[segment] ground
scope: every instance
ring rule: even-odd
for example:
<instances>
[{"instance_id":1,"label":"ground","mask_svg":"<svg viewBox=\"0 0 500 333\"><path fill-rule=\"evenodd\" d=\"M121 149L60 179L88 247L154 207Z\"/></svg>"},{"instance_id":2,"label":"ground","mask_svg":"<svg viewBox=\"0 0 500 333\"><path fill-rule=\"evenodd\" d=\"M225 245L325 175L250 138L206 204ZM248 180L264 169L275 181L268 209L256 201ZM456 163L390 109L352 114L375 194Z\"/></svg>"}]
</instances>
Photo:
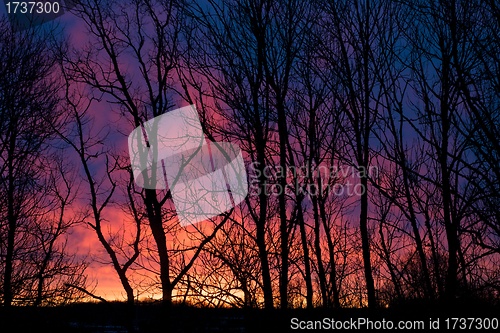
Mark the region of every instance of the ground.
<instances>
[{"instance_id":1,"label":"ground","mask_svg":"<svg viewBox=\"0 0 500 333\"><path fill-rule=\"evenodd\" d=\"M489 326L490 331L498 331L494 329L500 319L500 306L472 300L458 300L452 304L421 302L407 302L387 308L373 309L321 309L307 310L303 309L266 311L253 309L212 309L183 306L164 307L158 304L140 304L131 309L122 303L96 303L76 304L67 306L38 308L18 307L10 309L0 308L1 332L54 332L125 333L130 331L141 332L252 332L262 333L273 332L327 331L337 331L341 327L347 328L351 331L382 330L403 325L414 330L445 329L451 330L455 325L455 330L469 329Z\"/></svg>"}]
</instances>

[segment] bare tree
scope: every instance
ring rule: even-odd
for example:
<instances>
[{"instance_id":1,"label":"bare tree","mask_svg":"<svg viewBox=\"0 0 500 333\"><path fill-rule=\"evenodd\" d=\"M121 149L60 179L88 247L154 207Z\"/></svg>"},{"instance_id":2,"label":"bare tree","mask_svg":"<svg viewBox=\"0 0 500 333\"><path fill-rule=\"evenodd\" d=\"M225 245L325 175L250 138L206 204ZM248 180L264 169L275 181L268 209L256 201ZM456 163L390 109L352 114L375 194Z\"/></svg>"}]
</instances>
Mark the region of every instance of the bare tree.
<instances>
[{"instance_id":1,"label":"bare tree","mask_svg":"<svg viewBox=\"0 0 500 333\"><path fill-rule=\"evenodd\" d=\"M90 1L75 6L72 11L83 20L89 39L85 45L77 45L63 54L68 92L85 86L91 93L85 97L66 94L75 132L63 133L80 160L88 190L90 224L122 282L130 304L135 292L153 292L158 285L165 305L176 299L212 306L272 307L357 306L388 304L397 299L455 297L470 290L491 290L495 274L486 274L487 260L498 260L498 133L498 7L495 1L347 1L323 3L315 1L178 1ZM197 106L204 134L212 141L227 140L239 143L249 166L250 193L245 202L228 213L187 228L179 227L170 189L142 189L134 181L124 150L105 150L106 137L90 135L90 105L111 106L121 118L114 128L121 141L133 129L185 102ZM112 205L122 208L131 220L132 235L106 234L106 210ZM351 169L363 191L355 197L327 192L355 178L332 172L337 167ZM93 164L100 159L103 173L96 177ZM369 173L374 164L381 174ZM8 215L7 205L0 212Z\"/></svg>"},{"instance_id":2,"label":"bare tree","mask_svg":"<svg viewBox=\"0 0 500 333\"><path fill-rule=\"evenodd\" d=\"M212 113L229 125L224 128L213 126L207 129L213 135L221 134L240 143L252 164L254 170L249 170L250 193L246 201L247 208L252 219L256 224L255 239L259 254L264 302L266 308L274 308L274 303L270 260L269 256L270 248L266 234L270 212L269 186L272 181L268 176L273 162L269 160L270 130L270 113L269 90L265 83L265 37L270 1L236 3L231 1L226 1L220 4L212 1L209 9L193 6L190 15L196 28L188 29L187 42L188 51L184 60L182 80L184 89L191 102L202 103L207 120ZM206 101L212 97L215 109L208 107ZM206 89L199 77L210 85ZM194 87L196 94L188 93Z\"/></svg>"},{"instance_id":3,"label":"bare tree","mask_svg":"<svg viewBox=\"0 0 500 333\"><path fill-rule=\"evenodd\" d=\"M69 282L79 286L85 286L84 263L68 252L66 242L68 231L77 220L68 216L68 206L74 201L75 191L60 156L55 153L53 146L56 135L54 128L59 128L63 125L59 106L60 93L55 64L53 37L56 31L31 28L17 33L3 18L0 23L0 54L2 65L0 69L0 144L1 162L0 191L3 198L0 223L2 287L2 299L5 306L16 304L52 304L69 300L73 292L64 286Z\"/></svg>"},{"instance_id":4,"label":"bare tree","mask_svg":"<svg viewBox=\"0 0 500 333\"><path fill-rule=\"evenodd\" d=\"M72 11L84 21L90 37L88 43L83 49L75 50L75 54L65 58L70 79L77 83L82 83L89 87L97 94L111 98L111 103L117 105L123 120L118 126L117 131L129 131L142 126L147 121L165 113L180 100L174 88L178 86L172 81L180 58L179 43L179 31L182 24L181 3L176 1L134 1L125 2L111 1L104 3L100 1L83 2L76 5ZM177 235L182 232L174 213L171 190L159 190L147 188L138 188L134 185L129 184L128 199L138 228L140 219L147 221L154 248L155 258L151 258L151 264L155 266L154 260L158 259L158 265L150 270L158 274L163 302L167 305L171 304L174 289L187 273L204 247L229 217L230 213L210 222L214 228L208 231L201 227L192 231L193 237L198 237L195 245L176 241ZM117 187L116 183L110 179L110 193ZM118 163L110 162L110 168L118 167ZM142 269L148 266L141 263ZM125 263L124 269L131 266ZM166 240L172 240L171 245ZM148 242L147 249L151 250Z\"/></svg>"},{"instance_id":5,"label":"bare tree","mask_svg":"<svg viewBox=\"0 0 500 333\"><path fill-rule=\"evenodd\" d=\"M393 16L394 12L391 2L387 1L378 2L366 1L348 1L329 4L323 23L324 27L323 37L324 45L323 58L332 68L330 75L334 75L338 80L333 77L331 88L345 116L344 131L345 141L349 149L340 155L346 161L348 165L352 165L360 171L360 185L364 189L359 199L360 216L359 221L368 305L375 308L377 302L372 267L370 246L369 215L369 178L368 171L372 161L372 138L379 111L383 106L382 101L383 93L379 88L380 82L386 79L387 63L388 59L385 48L393 47L384 39L386 34L390 34L395 24Z\"/></svg>"},{"instance_id":6,"label":"bare tree","mask_svg":"<svg viewBox=\"0 0 500 333\"><path fill-rule=\"evenodd\" d=\"M106 211L112 204L117 186L116 174L119 169L119 162L117 158L110 157L111 153L105 145L106 134L97 132L93 125L95 119L89 113L94 101L92 97L86 95L78 89L70 77L68 77L64 63L62 63L65 81L67 117L67 124L65 128L58 131L60 137L75 154L79 164L76 168L82 170L82 178L88 186L87 193L88 197L84 199L89 208L83 210L85 222L94 232L107 254L113 267L117 274L126 294L127 304L132 305L135 299L134 290L126 273L139 256L139 243L141 239L141 220L132 202L130 206L133 219L135 233L130 241L124 239L126 235L108 235L104 226L106 219ZM105 171L104 175L96 176L93 170L100 161L104 163ZM133 176L130 169L126 193L132 193ZM118 243L117 238L129 242L127 246ZM128 254L126 249L132 249Z\"/></svg>"}]
</instances>

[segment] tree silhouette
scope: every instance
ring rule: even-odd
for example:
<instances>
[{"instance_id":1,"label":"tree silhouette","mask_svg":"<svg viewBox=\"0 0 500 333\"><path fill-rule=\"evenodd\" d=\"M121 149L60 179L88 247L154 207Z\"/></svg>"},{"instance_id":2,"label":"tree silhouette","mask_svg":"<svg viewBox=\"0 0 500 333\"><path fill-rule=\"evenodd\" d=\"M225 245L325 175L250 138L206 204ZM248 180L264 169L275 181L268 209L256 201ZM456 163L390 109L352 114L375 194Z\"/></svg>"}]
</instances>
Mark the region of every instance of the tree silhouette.
<instances>
[{"instance_id":1,"label":"tree silhouette","mask_svg":"<svg viewBox=\"0 0 500 333\"><path fill-rule=\"evenodd\" d=\"M2 198L0 225L1 277L2 303L6 306L21 303L37 305L62 303L78 297L79 293L66 287L67 282L79 286L85 286L85 264L72 255L66 245L68 232L79 219L70 215L69 207L75 199L77 184L71 178L67 163L55 147L56 129L62 126L61 118L59 82L55 68L55 56L51 42L56 31L31 28L17 33L2 17L0 24L0 55L2 64L0 68L0 144L1 162L0 191Z\"/></svg>"}]
</instances>

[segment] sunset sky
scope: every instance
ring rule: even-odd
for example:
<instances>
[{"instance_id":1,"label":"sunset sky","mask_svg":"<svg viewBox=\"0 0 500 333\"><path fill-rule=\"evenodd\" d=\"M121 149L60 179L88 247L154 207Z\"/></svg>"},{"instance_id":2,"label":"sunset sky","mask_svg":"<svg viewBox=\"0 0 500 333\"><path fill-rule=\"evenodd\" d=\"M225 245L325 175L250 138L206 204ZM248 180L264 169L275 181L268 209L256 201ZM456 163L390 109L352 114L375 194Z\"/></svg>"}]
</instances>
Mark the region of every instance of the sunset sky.
<instances>
[{"instance_id":1,"label":"sunset sky","mask_svg":"<svg viewBox=\"0 0 500 333\"><path fill-rule=\"evenodd\" d=\"M77 223L68 227L66 249L63 237L54 244L72 260L65 269L87 266L87 280L50 281L58 291L72 286L109 300L156 299L183 301L210 306L267 307L373 307L404 299L454 299L461 296L497 299L500 261L499 207L499 59L500 10L496 2L330 1L319 7L317 1L107 1L79 6L43 24L39 34L57 31L49 46L63 52L52 54L52 62L38 89L49 91L50 82L60 82L59 100L47 117L33 117L35 126L42 120L52 132L47 155L29 162L13 153L23 145L7 150L18 134L9 128L2 133L0 151L4 160L19 158L40 180L51 179L52 192L25 195L24 188L8 172L13 165L3 162L1 189L7 203L0 211L0 249L7 268L0 267L1 288L6 288L6 303L12 303L14 288L28 280L34 285L24 291L42 305L42 276L31 272L49 267L54 255L45 256L47 240L35 232L51 234L53 226L44 219L23 219L14 213L15 200L10 187L19 186L19 200L61 199L65 189L71 192L69 204L38 206L34 211L65 209L64 221ZM19 121L11 109L29 112L39 104L22 107L24 100L14 93L10 103L10 82L0 81L0 95L6 106L0 105L1 125L20 126L28 138L36 130ZM228 172L243 158L249 195L238 197L235 185L239 174ZM159 187L151 169L143 168L147 158L169 183ZM34 242L27 236L41 241L39 252L23 253L24 242ZM13 29L0 47L5 45L31 30ZM0 72L22 79L22 73L4 66ZM158 158L169 141L176 143L167 156ZM33 260L33 270L20 266L25 259ZM227 144L217 156L213 142ZM203 214L212 216L199 223L190 221ZM158 122L170 130L161 135ZM8 280L13 271L19 281ZM0 54L9 57L10 49Z\"/></svg>"}]
</instances>

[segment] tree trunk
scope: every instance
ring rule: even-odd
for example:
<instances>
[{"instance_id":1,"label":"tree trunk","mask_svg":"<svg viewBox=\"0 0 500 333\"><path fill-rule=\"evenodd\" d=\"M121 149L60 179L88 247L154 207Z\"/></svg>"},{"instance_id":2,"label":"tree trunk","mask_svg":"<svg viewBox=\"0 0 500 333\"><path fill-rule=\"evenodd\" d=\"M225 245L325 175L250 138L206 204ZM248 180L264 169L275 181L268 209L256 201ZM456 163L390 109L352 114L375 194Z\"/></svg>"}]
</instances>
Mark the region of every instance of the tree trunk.
<instances>
[{"instance_id":1,"label":"tree trunk","mask_svg":"<svg viewBox=\"0 0 500 333\"><path fill-rule=\"evenodd\" d=\"M301 236L301 242L303 251L304 259L304 268L306 288L306 306L308 309L313 308L313 292L311 272L310 263L310 258L309 249L307 241L307 235L305 227L305 223L303 214L302 201L303 195L298 195L300 196L297 200L297 210L298 208L297 216L299 224L299 228Z\"/></svg>"},{"instance_id":2,"label":"tree trunk","mask_svg":"<svg viewBox=\"0 0 500 333\"><path fill-rule=\"evenodd\" d=\"M169 272L169 257L167 247L166 236L163 227L161 210L161 206L157 199L155 190L149 189L145 189L146 196L145 201L149 222L153 237L155 241L158 252L160 268L160 277L162 293L162 301L165 306L170 306L172 302L172 297L171 293L172 291Z\"/></svg>"},{"instance_id":3,"label":"tree trunk","mask_svg":"<svg viewBox=\"0 0 500 333\"><path fill-rule=\"evenodd\" d=\"M368 306L372 308L377 306L375 291L374 281L372 271L371 263L370 244L368 230L368 195L367 188L368 180L366 176L361 177L361 184L364 192L361 196L360 205L360 229L362 245L362 254L364 266L364 270L366 285L368 300Z\"/></svg>"},{"instance_id":4,"label":"tree trunk","mask_svg":"<svg viewBox=\"0 0 500 333\"><path fill-rule=\"evenodd\" d=\"M281 172L279 176L278 181L280 192L278 197L280 226L280 231L281 269L279 282L280 296L280 305L282 309L288 308L288 275L289 267L288 228L286 206L286 195L285 191L286 187L287 154L286 149L287 149L288 135L286 123L287 122L284 106L279 95L277 98L278 127L280 155L280 162Z\"/></svg>"}]
</instances>

